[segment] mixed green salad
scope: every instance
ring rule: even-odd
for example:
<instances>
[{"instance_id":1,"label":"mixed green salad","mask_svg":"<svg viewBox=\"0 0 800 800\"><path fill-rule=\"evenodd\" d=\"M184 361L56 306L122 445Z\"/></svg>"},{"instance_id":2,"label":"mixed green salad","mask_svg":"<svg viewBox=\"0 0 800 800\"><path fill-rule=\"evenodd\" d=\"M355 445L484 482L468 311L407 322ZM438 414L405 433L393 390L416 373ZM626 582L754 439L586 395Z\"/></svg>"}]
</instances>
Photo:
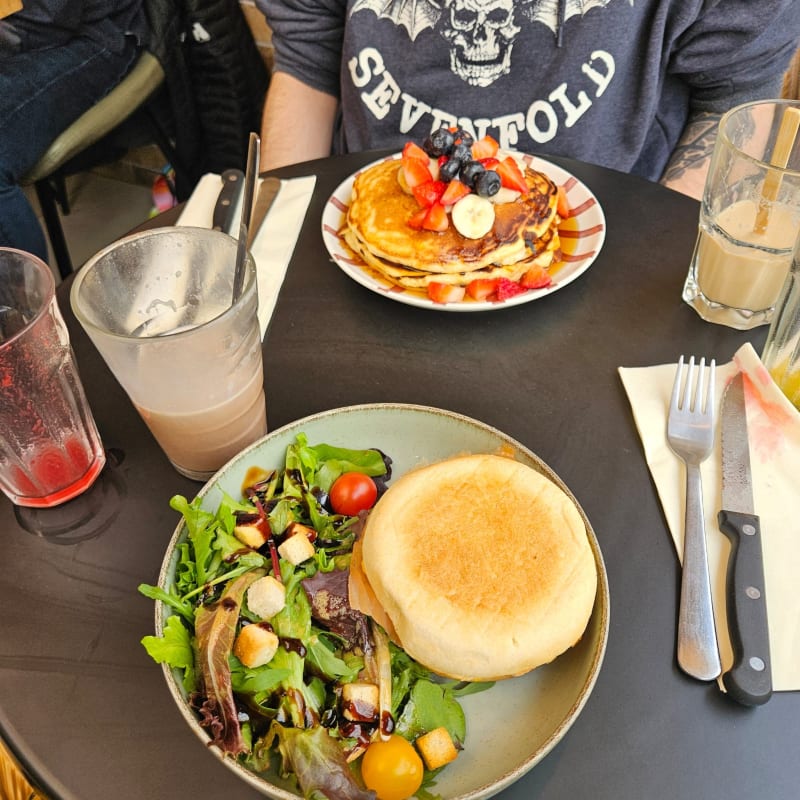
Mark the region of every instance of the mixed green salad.
<instances>
[{"instance_id":1,"label":"mixed green salad","mask_svg":"<svg viewBox=\"0 0 800 800\"><path fill-rule=\"evenodd\" d=\"M273 770L284 776L293 775L305 798L401 800L412 795L424 800L435 797L435 777L462 749L466 733L465 716L457 698L492 685L447 681L433 674L396 646L373 620L350 606L348 589L352 551L369 510L391 479L391 459L377 449L353 450L321 444L311 446L303 433L287 449L282 469L250 468L239 499L225 493L215 513L202 508L201 500L174 496L170 506L183 515L187 535L177 546L175 573L168 588L142 584L139 592L170 607L161 636L145 636L141 642L154 660L178 670L189 702L213 744L257 774Z\"/></svg>"}]
</instances>

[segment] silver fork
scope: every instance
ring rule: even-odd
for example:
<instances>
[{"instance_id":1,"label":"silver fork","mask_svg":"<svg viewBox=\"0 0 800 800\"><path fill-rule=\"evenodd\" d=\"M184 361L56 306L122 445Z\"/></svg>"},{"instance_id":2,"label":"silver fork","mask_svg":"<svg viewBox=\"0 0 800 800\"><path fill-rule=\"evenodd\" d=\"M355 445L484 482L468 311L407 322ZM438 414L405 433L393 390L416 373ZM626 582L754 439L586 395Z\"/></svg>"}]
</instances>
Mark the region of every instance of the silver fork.
<instances>
[{"instance_id":1,"label":"silver fork","mask_svg":"<svg viewBox=\"0 0 800 800\"><path fill-rule=\"evenodd\" d=\"M685 382L683 384L684 360L682 355L679 360L671 398L667 427L667 438L672 451L686 463L686 500L682 576L677 647L677 657L680 667L688 674L701 680L713 680L721 671L712 607L702 495L700 464L710 455L714 441L715 419L715 360L711 360L709 368L705 370L705 358L700 359L699 368L695 369L695 356L690 357Z\"/></svg>"}]
</instances>

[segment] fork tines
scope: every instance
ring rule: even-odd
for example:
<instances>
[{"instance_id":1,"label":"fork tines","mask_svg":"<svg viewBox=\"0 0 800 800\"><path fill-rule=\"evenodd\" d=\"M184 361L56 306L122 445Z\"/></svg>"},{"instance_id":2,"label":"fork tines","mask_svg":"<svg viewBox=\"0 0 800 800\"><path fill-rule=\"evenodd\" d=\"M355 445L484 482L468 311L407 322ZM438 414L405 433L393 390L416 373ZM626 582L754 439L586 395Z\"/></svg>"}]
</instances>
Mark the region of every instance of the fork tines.
<instances>
[{"instance_id":1,"label":"fork tines","mask_svg":"<svg viewBox=\"0 0 800 800\"><path fill-rule=\"evenodd\" d=\"M671 399L671 406L685 412L700 412L705 413L710 409L715 409L715 359L711 359L708 370L705 369L705 357L701 357L698 369L695 371L695 356L690 357L686 374L685 384L683 384L684 362L684 357L682 354L679 359ZM680 396L682 384L684 387L682 399ZM706 402L702 406L704 398Z\"/></svg>"}]
</instances>

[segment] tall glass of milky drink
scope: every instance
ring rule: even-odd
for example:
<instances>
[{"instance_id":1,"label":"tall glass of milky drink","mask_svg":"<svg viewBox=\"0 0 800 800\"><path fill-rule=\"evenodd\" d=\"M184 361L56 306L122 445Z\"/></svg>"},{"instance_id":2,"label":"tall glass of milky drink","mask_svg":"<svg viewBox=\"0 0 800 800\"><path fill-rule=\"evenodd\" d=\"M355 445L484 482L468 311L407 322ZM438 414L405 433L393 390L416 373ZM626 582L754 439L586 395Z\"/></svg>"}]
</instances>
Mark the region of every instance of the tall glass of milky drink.
<instances>
[{"instance_id":1,"label":"tall glass of milky drink","mask_svg":"<svg viewBox=\"0 0 800 800\"><path fill-rule=\"evenodd\" d=\"M698 236L682 296L705 320L740 329L748 329L769 323L791 264L793 246L800 228L800 146L797 141L800 107L798 101L761 101L735 107L722 117L700 207Z\"/></svg>"},{"instance_id":2,"label":"tall glass of milky drink","mask_svg":"<svg viewBox=\"0 0 800 800\"><path fill-rule=\"evenodd\" d=\"M237 241L224 233L199 228L176 227L154 229L125 237L93 256L78 273L71 289L71 305L77 317L176 470L189 478L206 481L235 454L267 432L255 266L248 253L241 295L234 302L233 293Z\"/></svg>"},{"instance_id":3,"label":"tall glass of milky drink","mask_svg":"<svg viewBox=\"0 0 800 800\"><path fill-rule=\"evenodd\" d=\"M42 508L59 505L79 495L92 485L103 469L105 454L75 364L66 328L55 300L55 282L49 267L33 255L16 249L0 248L0 488L15 505Z\"/></svg>"}]
</instances>

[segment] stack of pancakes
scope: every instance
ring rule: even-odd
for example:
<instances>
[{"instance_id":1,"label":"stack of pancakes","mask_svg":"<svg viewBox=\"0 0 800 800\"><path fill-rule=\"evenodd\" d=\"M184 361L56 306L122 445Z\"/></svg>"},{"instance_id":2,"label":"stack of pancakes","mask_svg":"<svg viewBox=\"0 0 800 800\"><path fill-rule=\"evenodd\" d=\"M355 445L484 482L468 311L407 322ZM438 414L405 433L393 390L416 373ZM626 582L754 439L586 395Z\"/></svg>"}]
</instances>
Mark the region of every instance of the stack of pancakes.
<instances>
[{"instance_id":1,"label":"stack of pancakes","mask_svg":"<svg viewBox=\"0 0 800 800\"><path fill-rule=\"evenodd\" d=\"M548 177L525 166L524 175L529 188L527 195L518 195L513 201L495 204L495 220L492 230L481 239L470 239L459 234L452 224L443 232L413 229L407 221L420 210L415 197L403 191L398 180L399 160L390 160L373 165L356 176L342 234L349 247L369 266L391 282L405 288L423 290L432 282L464 286L476 279L506 278L517 281L533 266L548 267L560 258L557 206L557 187Z\"/></svg>"}]
</instances>

